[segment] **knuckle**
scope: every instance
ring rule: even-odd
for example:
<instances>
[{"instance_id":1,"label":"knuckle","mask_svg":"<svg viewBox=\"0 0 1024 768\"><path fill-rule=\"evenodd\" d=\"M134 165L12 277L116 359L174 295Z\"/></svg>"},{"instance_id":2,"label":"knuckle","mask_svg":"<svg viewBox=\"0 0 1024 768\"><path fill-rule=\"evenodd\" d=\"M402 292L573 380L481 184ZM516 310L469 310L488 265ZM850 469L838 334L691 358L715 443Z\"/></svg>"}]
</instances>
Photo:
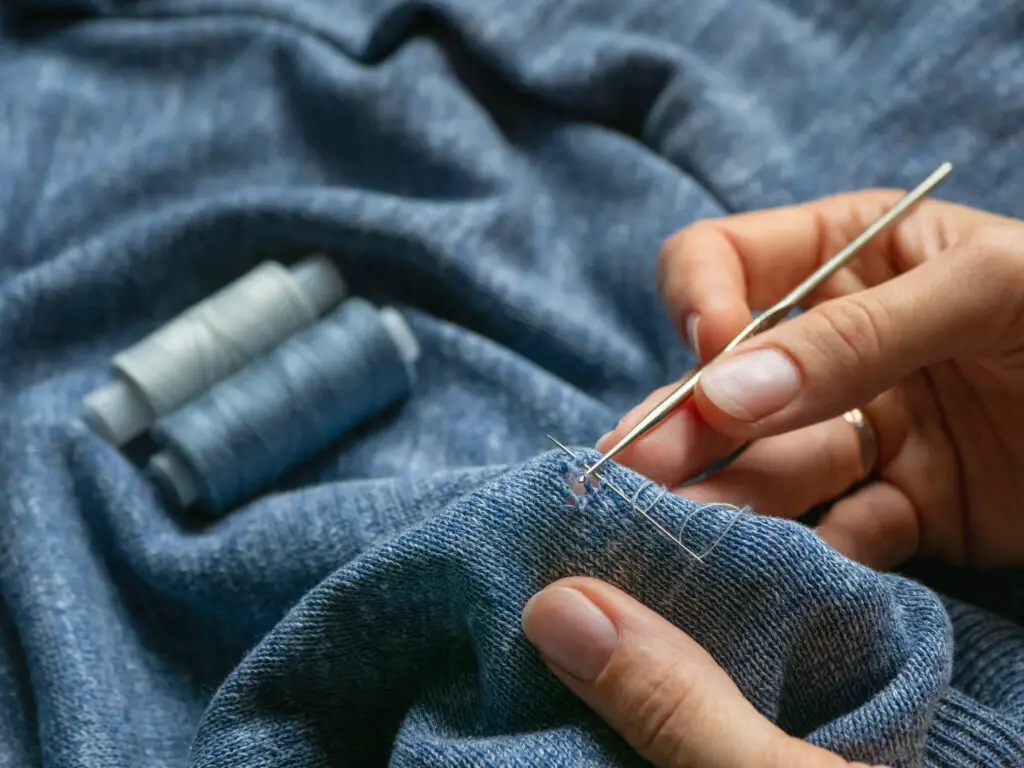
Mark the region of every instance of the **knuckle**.
<instances>
[{"instance_id":1,"label":"knuckle","mask_svg":"<svg viewBox=\"0 0 1024 768\"><path fill-rule=\"evenodd\" d=\"M686 229L674 233L663 242L658 252L656 263L656 267L659 287L664 286L668 277L674 266L679 254L681 253L686 234Z\"/></svg>"},{"instance_id":2,"label":"knuckle","mask_svg":"<svg viewBox=\"0 0 1024 768\"><path fill-rule=\"evenodd\" d=\"M670 299L669 294L670 277L673 267L672 263L676 249L673 239L675 235L664 242L659 250L656 262L656 284L658 292L665 303L669 303Z\"/></svg>"},{"instance_id":3,"label":"knuckle","mask_svg":"<svg viewBox=\"0 0 1024 768\"><path fill-rule=\"evenodd\" d=\"M649 691L639 697L631 715L631 732L635 735L631 740L639 753L650 759L665 758L679 753L683 746L684 735L688 729L683 724L692 717L696 707L700 706L699 686L696 681L689 678L682 662L677 661L654 678Z\"/></svg>"},{"instance_id":4,"label":"knuckle","mask_svg":"<svg viewBox=\"0 0 1024 768\"><path fill-rule=\"evenodd\" d=\"M885 307L867 295L854 294L821 304L813 314L816 320L811 326L810 340L814 351L831 375L840 370L855 370L866 360L876 359L882 352L882 343L890 325Z\"/></svg>"},{"instance_id":5,"label":"knuckle","mask_svg":"<svg viewBox=\"0 0 1024 768\"><path fill-rule=\"evenodd\" d=\"M688 280L676 278L684 269L691 250L688 246L692 243L695 236L699 236L708 226L707 222L699 221L669 236L660 247L656 262L656 277L658 290L665 304L673 308L683 308L689 303L686 291Z\"/></svg>"},{"instance_id":6,"label":"knuckle","mask_svg":"<svg viewBox=\"0 0 1024 768\"><path fill-rule=\"evenodd\" d=\"M664 265L671 261L679 250L686 233L685 228L675 232L665 239L661 245L658 255L658 261L659 265Z\"/></svg>"},{"instance_id":7,"label":"knuckle","mask_svg":"<svg viewBox=\"0 0 1024 768\"><path fill-rule=\"evenodd\" d=\"M1016 224L1011 226L978 228L964 244L966 258L970 263L968 273L972 290L985 298L986 311L976 318L978 338L990 338L996 348L1020 349L1024 329L1024 235L1024 226Z\"/></svg>"},{"instance_id":8,"label":"knuckle","mask_svg":"<svg viewBox=\"0 0 1024 768\"><path fill-rule=\"evenodd\" d=\"M990 287L996 290L1018 285L1024 276L1024 237L1022 237L1022 228L1018 227L1012 232L1005 228L989 228L976 230L967 245L973 268L980 277L988 282Z\"/></svg>"},{"instance_id":9,"label":"knuckle","mask_svg":"<svg viewBox=\"0 0 1024 768\"><path fill-rule=\"evenodd\" d=\"M714 225L711 220L698 220L670 235L662 244L659 250L657 260L658 270L666 274L686 258L690 249L688 247L694 240L716 231Z\"/></svg>"}]
</instances>

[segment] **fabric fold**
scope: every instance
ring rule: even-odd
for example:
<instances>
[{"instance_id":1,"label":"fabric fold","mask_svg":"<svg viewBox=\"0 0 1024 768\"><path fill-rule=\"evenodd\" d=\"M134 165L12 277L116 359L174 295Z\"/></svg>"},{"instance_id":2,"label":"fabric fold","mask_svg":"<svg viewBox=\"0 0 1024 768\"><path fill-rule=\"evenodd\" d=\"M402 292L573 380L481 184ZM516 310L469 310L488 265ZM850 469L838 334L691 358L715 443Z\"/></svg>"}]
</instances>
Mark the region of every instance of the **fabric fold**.
<instances>
[{"instance_id":1,"label":"fabric fold","mask_svg":"<svg viewBox=\"0 0 1024 768\"><path fill-rule=\"evenodd\" d=\"M519 614L532 593L564 575L592 575L617 584L671 620L708 649L760 711L789 731L853 759L896 766L920 765L932 713L948 688L953 635L941 601L925 587L896 576L879 574L838 556L801 524L744 513L703 563L695 561L605 488L583 510L566 502L565 456L551 451L482 485L383 546L368 550L315 587L243 661L216 694L197 734L192 764L218 766L242 743L254 751L238 757L243 764L269 749L281 765L360 764L519 765L546 741L543 733L570 725L577 737L549 743L554 764L640 764L622 743L544 669L520 632ZM686 537L714 539L735 513L670 495L650 511L673 531L689 520ZM646 482L643 477L617 467L608 476L630 495ZM291 725L299 717L307 737L298 740Z\"/></svg>"},{"instance_id":2,"label":"fabric fold","mask_svg":"<svg viewBox=\"0 0 1024 768\"><path fill-rule=\"evenodd\" d=\"M872 186L910 185L947 159L956 167L941 196L998 213L1021 216L1024 106L1021 3L1003 0L812 3L801 0L384 0L0 0L0 696L0 764L111 768L266 765L634 765L633 752L547 674L519 632L519 611L532 592L562 575L593 574L623 586L705 644L760 711L791 732L848 756L907 767L1017 764L1024 712L1024 645L1018 624L943 596L930 580L878 574L841 558L799 524L745 514L703 565L694 563L612 495L581 508L565 504L563 455L548 450L548 432L572 445L591 445L630 407L689 368L694 358L659 302L658 251L668 236L698 220ZM81 397L109 379L109 357L268 258L290 264L314 251L333 260L355 296L401 309L422 348L414 391L399 408L353 431L217 520L167 504L146 475L147 440L115 451L81 423ZM670 496L654 510L700 547L724 529L729 514ZM645 479L616 468L618 482L634 494ZM1005 575L1006 595L1019 593L1020 570ZM1019 622L1021 601L1014 596L1004 613Z\"/></svg>"}]
</instances>

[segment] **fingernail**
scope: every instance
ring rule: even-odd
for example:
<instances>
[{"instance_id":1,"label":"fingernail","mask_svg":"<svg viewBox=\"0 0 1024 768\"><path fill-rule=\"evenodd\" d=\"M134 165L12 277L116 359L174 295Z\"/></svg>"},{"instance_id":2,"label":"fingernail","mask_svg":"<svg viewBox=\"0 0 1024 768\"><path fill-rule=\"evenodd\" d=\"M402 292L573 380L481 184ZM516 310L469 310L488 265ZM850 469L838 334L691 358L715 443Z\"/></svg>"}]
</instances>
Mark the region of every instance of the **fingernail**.
<instances>
[{"instance_id":1,"label":"fingernail","mask_svg":"<svg viewBox=\"0 0 1024 768\"><path fill-rule=\"evenodd\" d=\"M608 663L618 643L618 635L615 627L605 614L579 590L565 587L553 587L540 592L531 599L524 610L522 622L524 634L543 656L575 678L587 682L594 680Z\"/></svg>"},{"instance_id":2,"label":"fingernail","mask_svg":"<svg viewBox=\"0 0 1024 768\"><path fill-rule=\"evenodd\" d=\"M698 326L700 318L698 314L692 314L687 318L686 325L686 332L690 346L698 360L700 359L699 341L698 334Z\"/></svg>"},{"instance_id":3,"label":"fingernail","mask_svg":"<svg viewBox=\"0 0 1024 768\"><path fill-rule=\"evenodd\" d=\"M782 408L795 398L800 388L800 378L798 370L788 357L775 349L760 349L733 357L711 366L702 374L700 384L702 391L719 408L737 418L746 421L756 421Z\"/></svg>"}]
</instances>

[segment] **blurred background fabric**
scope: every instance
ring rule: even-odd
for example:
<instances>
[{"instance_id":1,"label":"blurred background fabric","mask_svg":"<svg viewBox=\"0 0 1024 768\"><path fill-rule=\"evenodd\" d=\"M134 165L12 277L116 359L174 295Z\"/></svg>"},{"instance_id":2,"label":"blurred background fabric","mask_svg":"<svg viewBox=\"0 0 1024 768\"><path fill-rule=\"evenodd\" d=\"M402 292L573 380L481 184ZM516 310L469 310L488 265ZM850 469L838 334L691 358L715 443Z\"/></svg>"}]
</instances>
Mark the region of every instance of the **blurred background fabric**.
<instances>
[{"instance_id":1,"label":"blurred background fabric","mask_svg":"<svg viewBox=\"0 0 1024 768\"><path fill-rule=\"evenodd\" d=\"M873 573L834 554L798 523L747 516L705 566L694 566L612 501L596 513L567 509L560 486L564 460L543 435L588 446L648 391L680 375L693 360L658 302L654 262L663 239L694 220L872 186L912 186L945 159L957 168L937 196L1011 215L1024 214L1024 3L1004 1L638 0L172 0L6 1L0 32L0 766L606 765L639 763L631 750L545 672L519 633L518 614L531 592L563 574L590 573L624 586L706 644L758 708L791 731L853 758L896 765L1021 765L1024 754L1024 632L995 613L1014 614L1015 599L987 611L947 596L971 590L971 576L946 574L941 596L915 580ZM423 347L414 395L218 520L177 511L158 496L135 456L114 450L81 423L81 396L107 379L108 358L268 257L290 261L316 250L330 255L356 295L400 307ZM980 592L1011 594L1017 574L1008 574ZM679 520L694 509L677 497L663 511ZM622 484L635 488L643 479L617 468ZM697 533L722 522L703 514Z\"/></svg>"}]
</instances>

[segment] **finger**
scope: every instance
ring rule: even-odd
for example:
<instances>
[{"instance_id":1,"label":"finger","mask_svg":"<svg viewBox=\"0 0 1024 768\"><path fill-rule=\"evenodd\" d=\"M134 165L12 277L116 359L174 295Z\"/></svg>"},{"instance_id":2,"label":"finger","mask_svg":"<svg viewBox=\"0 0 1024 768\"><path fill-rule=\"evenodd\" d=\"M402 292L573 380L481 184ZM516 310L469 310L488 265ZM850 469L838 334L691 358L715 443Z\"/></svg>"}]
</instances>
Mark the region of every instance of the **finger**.
<instances>
[{"instance_id":1,"label":"finger","mask_svg":"<svg viewBox=\"0 0 1024 768\"><path fill-rule=\"evenodd\" d=\"M666 242L659 259L659 283L663 299L703 363L714 357L751 320L751 307L758 308L774 303L826 258L830 257L901 196L896 190L874 190L831 197L801 205L735 215L720 220L701 222L685 229ZM897 252L939 252L953 236L942 234L981 221L1008 221L999 217L939 201L926 200L891 228L869 242L865 250L892 251L886 237L894 237L904 244ZM623 462L640 471L658 476L659 482L678 484L700 467L730 452L722 440L689 460L685 468L678 466L678 435L693 436L693 430L685 416L674 426L668 425L663 438L656 441L659 449L670 449L668 454L640 448L623 454ZM609 448L672 388L665 386L627 414L618 427L597 443L600 450ZM863 284L834 284L849 274L839 274L821 291L839 294L863 288ZM888 269L879 279L887 279L895 268L910 268L910 263ZM704 430L702 436L716 433Z\"/></svg>"},{"instance_id":2,"label":"finger","mask_svg":"<svg viewBox=\"0 0 1024 768\"><path fill-rule=\"evenodd\" d=\"M715 432L701 419L694 405L679 408L645 436L616 456L618 462L662 485L673 487L698 474L708 465L725 456L737 446L736 442ZM596 445L597 450L604 451L610 448L641 420L645 415L678 385L671 384L654 391L641 403L626 414L617 427L600 439Z\"/></svg>"},{"instance_id":3,"label":"finger","mask_svg":"<svg viewBox=\"0 0 1024 768\"><path fill-rule=\"evenodd\" d=\"M848 557L878 570L890 569L901 564L917 552L921 538L919 516L911 499L895 485L885 481L877 481L866 486L838 502L826 513L817 527L817 534L835 549Z\"/></svg>"},{"instance_id":4,"label":"finger","mask_svg":"<svg viewBox=\"0 0 1024 768\"><path fill-rule=\"evenodd\" d=\"M738 292L752 309L764 309L778 301L802 279L860 234L906 193L896 189L876 189L827 196L810 202L699 221L679 231L664 243L658 259L658 280L666 307L682 316L716 299L702 288L716 287ZM1014 223L1012 219L929 198L919 203L894 225L878 234L863 247L858 260L867 262L877 259L890 267L886 277L918 265L930 254L937 254L956 241L960 232Z\"/></svg>"},{"instance_id":5,"label":"finger","mask_svg":"<svg viewBox=\"0 0 1024 768\"><path fill-rule=\"evenodd\" d=\"M821 768L848 765L838 756L789 736L758 713L708 653L683 632L624 593L598 580L574 577L549 586L531 599L523 613L523 630L556 676L621 734L641 755L660 768L695 766L706 768Z\"/></svg>"},{"instance_id":6,"label":"finger","mask_svg":"<svg viewBox=\"0 0 1024 768\"><path fill-rule=\"evenodd\" d=\"M815 269L863 231L903 195L902 191L881 189L836 195L797 205L764 210L697 222L667 239L658 258L658 281L663 301L680 334L684 333L704 363L720 351L750 320L752 311L773 305ZM857 259L870 279L861 282L844 269L824 284L809 300L808 305L881 282L920 263L927 255L940 253L962 231L981 226L1002 225L1010 220L938 200L924 200L892 227L879 234L867 244Z\"/></svg>"},{"instance_id":7,"label":"finger","mask_svg":"<svg viewBox=\"0 0 1024 768\"><path fill-rule=\"evenodd\" d=\"M818 504L834 499L864 477L865 473L858 436L855 429L841 417L753 443L742 456L725 469L694 485L678 489L677 493L699 502L732 504L738 507L750 506L757 513L774 517L797 518Z\"/></svg>"},{"instance_id":8,"label":"finger","mask_svg":"<svg viewBox=\"0 0 1024 768\"><path fill-rule=\"evenodd\" d=\"M704 222L686 228L665 243L658 259L658 280L663 302L679 334L684 336L700 362L704 362L719 352L752 318L748 305L742 261L736 253L726 231L717 223Z\"/></svg>"},{"instance_id":9,"label":"finger","mask_svg":"<svg viewBox=\"0 0 1024 768\"><path fill-rule=\"evenodd\" d=\"M859 293L829 300L749 341L704 369L694 397L701 415L715 430L743 440L796 429L837 415L877 396L917 369L947 359L1000 354L1017 337L1024 309L1024 269L1019 255L1020 227L986 231L984 238L932 260L885 283Z\"/></svg>"}]
</instances>

